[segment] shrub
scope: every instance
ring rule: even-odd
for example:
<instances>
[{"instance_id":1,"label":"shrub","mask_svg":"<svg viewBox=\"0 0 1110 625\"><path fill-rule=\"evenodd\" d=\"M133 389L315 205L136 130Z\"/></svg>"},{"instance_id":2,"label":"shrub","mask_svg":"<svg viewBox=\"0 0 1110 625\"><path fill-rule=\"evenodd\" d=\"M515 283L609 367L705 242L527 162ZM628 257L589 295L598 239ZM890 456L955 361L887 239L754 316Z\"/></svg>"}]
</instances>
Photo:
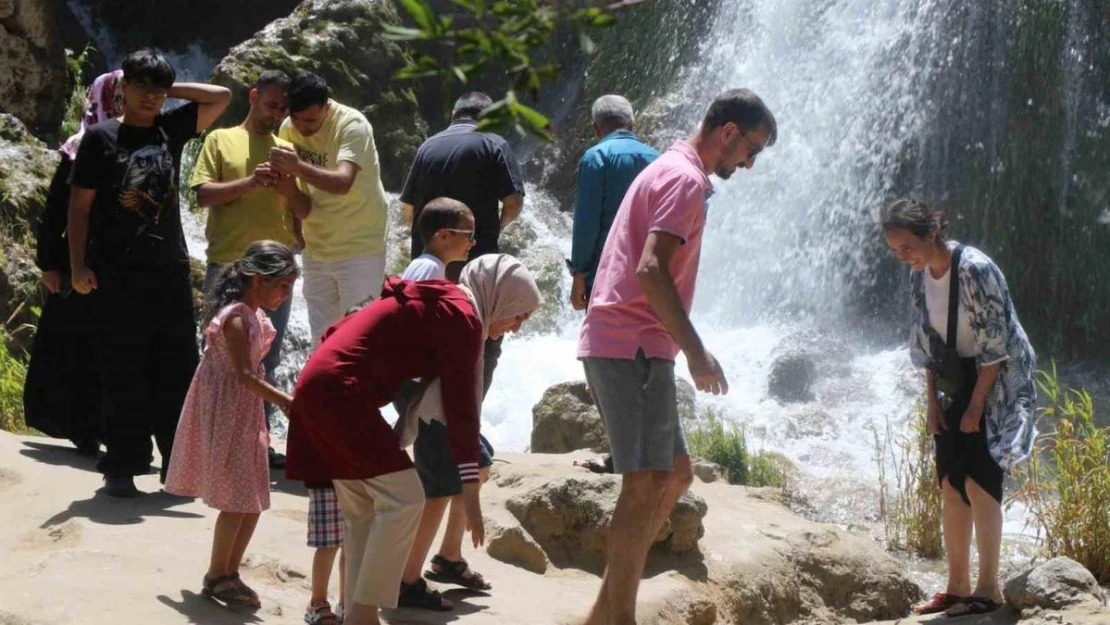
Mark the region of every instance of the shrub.
<instances>
[{"instance_id":1,"label":"shrub","mask_svg":"<svg viewBox=\"0 0 1110 625\"><path fill-rule=\"evenodd\" d=\"M936 475L932 436L927 430L925 404L920 402L915 407L908 432L900 435L893 441L889 426L883 441L875 431L879 477L879 513L883 526L887 549L909 552L920 557L937 558L943 554L941 526L942 498ZM893 470L893 493L888 478L888 470Z\"/></svg>"},{"instance_id":2,"label":"shrub","mask_svg":"<svg viewBox=\"0 0 1110 625\"><path fill-rule=\"evenodd\" d=\"M691 457L702 458L719 465L725 470L729 483L736 485L785 487L789 463L779 455L760 450L754 454L749 453L745 434L742 428L728 427L714 410L706 410L704 422L691 427L687 433L687 441Z\"/></svg>"},{"instance_id":3,"label":"shrub","mask_svg":"<svg viewBox=\"0 0 1110 625\"><path fill-rule=\"evenodd\" d=\"M64 117L62 121L59 139L63 142L78 131L83 117L87 96L87 87L81 83L84 69L89 63L89 54L96 50L89 44L79 54L70 49L65 49L67 71L69 79L73 86L67 99Z\"/></svg>"},{"instance_id":4,"label":"shrub","mask_svg":"<svg viewBox=\"0 0 1110 625\"><path fill-rule=\"evenodd\" d=\"M21 304L5 324L0 324L0 429L18 433L33 433L31 429L26 426L23 409L23 391L27 368L25 361L9 347L15 334L25 331L34 331L31 326L21 326L11 331L9 327L22 308Z\"/></svg>"},{"instance_id":5,"label":"shrub","mask_svg":"<svg viewBox=\"0 0 1110 625\"><path fill-rule=\"evenodd\" d=\"M1110 427L1098 427L1095 421L1093 400L1087 391L1061 388L1054 364L1051 372L1038 371L1038 384L1046 401L1039 414L1055 422L1055 432L1041 436L1028 463L1017 470L1022 483L1019 495L1026 503L1037 527L1044 557L1066 556L1084 565L1103 584L1110 583Z\"/></svg>"}]
</instances>

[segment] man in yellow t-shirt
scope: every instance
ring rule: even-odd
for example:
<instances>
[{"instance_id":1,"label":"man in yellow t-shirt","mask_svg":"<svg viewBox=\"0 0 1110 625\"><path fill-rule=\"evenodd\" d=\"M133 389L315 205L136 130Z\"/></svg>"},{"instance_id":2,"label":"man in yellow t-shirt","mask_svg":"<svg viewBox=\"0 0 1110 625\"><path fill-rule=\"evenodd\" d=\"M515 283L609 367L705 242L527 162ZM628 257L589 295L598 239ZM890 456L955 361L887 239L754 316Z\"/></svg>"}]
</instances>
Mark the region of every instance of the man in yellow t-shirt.
<instances>
[{"instance_id":1,"label":"man in yellow t-shirt","mask_svg":"<svg viewBox=\"0 0 1110 625\"><path fill-rule=\"evenodd\" d=\"M314 342L351 307L380 292L385 273L385 245L388 205L379 175L379 162L371 126L361 112L330 99L328 86L322 78L312 73L302 73L291 82L288 91L290 116L282 125L278 136L292 143L296 150L279 146L271 149L271 162L279 172L296 177L311 200L310 207L295 210L294 215L303 220L304 254L304 295Z\"/></svg>"},{"instance_id":2,"label":"man in yellow t-shirt","mask_svg":"<svg viewBox=\"0 0 1110 625\"><path fill-rule=\"evenodd\" d=\"M285 114L288 76L281 71L263 71L249 95L250 111L241 125L212 131L206 138L195 167L191 184L197 193L198 205L208 209L206 230L207 248L207 269L204 287L206 294L222 269L239 258L253 241L270 239L295 247L292 208L309 205L309 198L297 188L295 178L282 176L269 162L271 147L292 145L273 136ZM287 299L280 308L269 313L277 334L264 362L267 378L272 382L280 359L282 343L290 315L291 299ZM281 466L282 458L271 449L271 465ZM267 415L272 414L272 407L267 404Z\"/></svg>"}]
</instances>

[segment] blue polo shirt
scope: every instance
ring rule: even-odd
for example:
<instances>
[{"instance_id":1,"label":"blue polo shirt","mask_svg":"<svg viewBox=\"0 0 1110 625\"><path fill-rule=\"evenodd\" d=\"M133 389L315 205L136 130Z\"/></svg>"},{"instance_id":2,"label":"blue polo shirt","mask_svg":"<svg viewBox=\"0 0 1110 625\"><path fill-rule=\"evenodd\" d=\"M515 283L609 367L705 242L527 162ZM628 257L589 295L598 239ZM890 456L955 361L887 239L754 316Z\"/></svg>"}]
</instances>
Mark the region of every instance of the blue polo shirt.
<instances>
[{"instance_id":1,"label":"blue polo shirt","mask_svg":"<svg viewBox=\"0 0 1110 625\"><path fill-rule=\"evenodd\" d=\"M639 173L659 156L659 152L640 141L632 131L617 130L600 139L598 143L585 152L579 163L579 170L574 218L572 252L570 266L573 271L586 274L587 290L591 289L608 233L626 192Z\"/></svg>"}]
</instances>

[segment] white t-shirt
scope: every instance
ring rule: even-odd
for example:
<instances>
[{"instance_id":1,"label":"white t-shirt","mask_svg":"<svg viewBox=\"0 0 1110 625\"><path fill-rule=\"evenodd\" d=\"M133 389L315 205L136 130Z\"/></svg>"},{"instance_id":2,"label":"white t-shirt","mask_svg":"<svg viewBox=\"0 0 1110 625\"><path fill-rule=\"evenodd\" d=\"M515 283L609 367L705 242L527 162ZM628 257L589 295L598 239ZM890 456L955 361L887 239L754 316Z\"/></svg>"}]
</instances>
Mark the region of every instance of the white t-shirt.
<instances>
[{"instance_id":1,"label":"white t-shirt","mask_svg":"<svg viewBox=\"0 0 1110 625\"><path fill-rule=\"evenodd\" d=\"M440 259L433 255L428 253L424 253L412 261L405 270L401 277L405 280L416 281L420 281L438 279L445 279L446 275L446 270L445 265Z\"/></svg>"},{"instance_id":2,"label":"white t-shirt","mask_svg":"<svg viewBox=\"0 0 1110 625\"><path fill-rule=\"evenodd\" d=\"M930 323L940 336L942 340L947 341L950 274L952 270L951 265L949 269L940 279L934 279L928 267L924 271L924 280L926 304ZM964 306L958 305L956 346L958 355L963 358L973 358L978 356L979 350L970 327L967 311Z\"/></svg>"}]
</instances>

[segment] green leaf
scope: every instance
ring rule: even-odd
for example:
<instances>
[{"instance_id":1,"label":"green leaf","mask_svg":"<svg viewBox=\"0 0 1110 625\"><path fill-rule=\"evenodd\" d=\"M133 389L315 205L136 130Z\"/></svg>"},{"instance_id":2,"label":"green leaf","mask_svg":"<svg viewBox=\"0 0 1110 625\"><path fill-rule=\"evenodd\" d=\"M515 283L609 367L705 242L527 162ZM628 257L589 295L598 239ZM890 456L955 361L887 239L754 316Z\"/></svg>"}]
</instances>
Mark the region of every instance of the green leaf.
<instances>
[{"instance_id":1,"label":"green leaf","mask_svg":"<svg viewBox=\"0 0 1110 625\"><path fill-rule=\"evenodd\" d=\"M586 32L582 31L579 36L581 51L587 55L593 55L596 49L596 45L593 40Z\"/></svg>"},{"instance_id":2,"label":"green leaf","mask_svg":"<svg viewBox=\"0 0 1110 625\"><path fill-rule=\"evenodd\" d=\"M617 23L617 18L609 13L602 13L595 16L589 22L591 26L598 27L607 27Z\"/></svg>"},{"instance_id":3,"label":"green leaf","mask_svg":"<svg viewBox=\"0 0 1110 625\"><path fill-rule=\"evenodd\" d=\"M435 31L435 15L430 5L423 0L399 0L402 5L420 27L430 34Z\"/></svg>"},{"instance_id":4,"label":"green leaf","mask_svg":"<svg viewBox=\"0 0 1110 625\"><path fill-rule=\"evenodd\" d=\"M386 40L401 41L426 40L431 36L425 31L420 29L416 29L387 24L385 27L385 32L383 36Z\"/></svg>"},{"instance_id":5,"label":"green leaf","mask_svg":"<svg viewBox=\"0 0 1110 625\"><path fill-rule=\"evenodd\" d=\"M467 84L467 77L466 73L461 66L453 65L451 68L458 79L460 83Z\"/></svg>"}]
</instances>

